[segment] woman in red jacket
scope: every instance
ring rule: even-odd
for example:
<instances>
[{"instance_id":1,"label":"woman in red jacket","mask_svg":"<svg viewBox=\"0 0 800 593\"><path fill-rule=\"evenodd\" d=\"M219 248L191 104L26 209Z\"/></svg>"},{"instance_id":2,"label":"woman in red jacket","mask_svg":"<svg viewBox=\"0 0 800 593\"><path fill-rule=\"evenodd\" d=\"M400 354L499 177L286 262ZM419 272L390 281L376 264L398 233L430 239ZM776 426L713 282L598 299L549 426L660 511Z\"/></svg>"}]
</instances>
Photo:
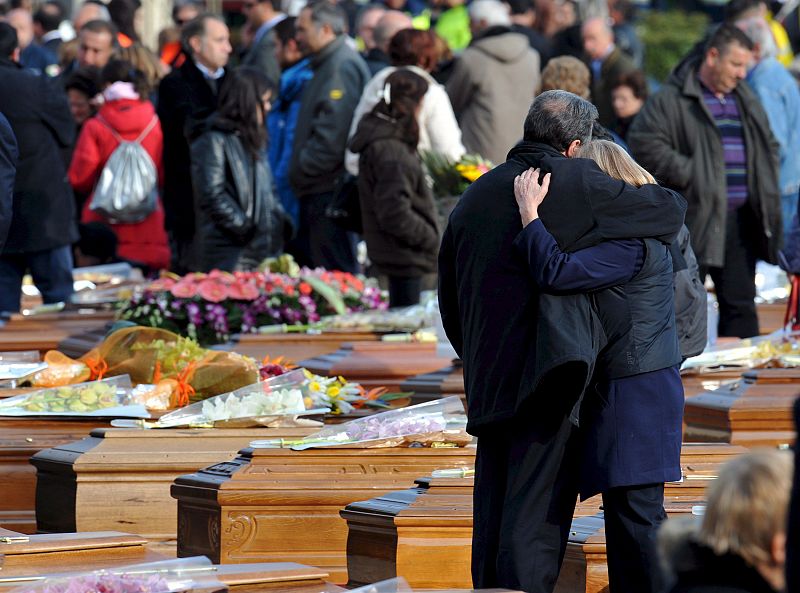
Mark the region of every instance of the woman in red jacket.
<instances>
[{"instance_id":1,"label":"woman in red jacket","mask_svg":"<svg viewBox=\"0 0 800 593\"><path fill-rule=\"evenodd\" d=\"M150 128L141 140L141 145L150 156L158 171L159 185L163 176L162 160L163 140L161 127L152 104L147 98L149 93L145 76L125 60L111 60L101 71L101 81L105 101L97 115L86 121L80 133L69 170L69 180L75 191L87 193L93 191L107 161L119 144L118 137L132 142ZM164 213L161 199L157 201L156 209L140 223L122 223L110 220L90 210L91 198L84 205L80 222L102 222L111 227L118 237L118 256L132 262L143 264L152 271L168 268L170 263L170 252L167 235L164 226Z\"/></svg>"}]
</instances>

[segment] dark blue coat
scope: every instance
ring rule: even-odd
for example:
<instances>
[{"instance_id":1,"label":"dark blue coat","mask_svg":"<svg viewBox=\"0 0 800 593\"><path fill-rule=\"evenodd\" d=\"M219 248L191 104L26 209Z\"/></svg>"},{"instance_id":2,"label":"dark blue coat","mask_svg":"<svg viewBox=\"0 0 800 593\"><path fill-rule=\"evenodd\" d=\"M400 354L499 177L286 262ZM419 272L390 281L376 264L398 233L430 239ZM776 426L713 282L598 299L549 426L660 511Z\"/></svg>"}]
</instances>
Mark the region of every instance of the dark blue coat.
<instances>
[{"instance_id":1,"label":"dark blue coat","mask_svg":"<svg viewBox=\"0 0 800 593\"><path fill-rule=\"evenodd\" d=\"M606 371L600 367L584 399L581 414L581 428L583 447L580 487L582 499L614 487L650 484L681 479L680 454L682 434L683 389L677 365L627 377L598 380ZM539 287L549 292L570 292L599 291L597 296L626 285L642 274L645 257L644 243L639 240L608 241L573 253L563 253L540 219L528 225L517 238L516 245L529 261L532 276ZM676 352L660 354L679 358L674 322L661 329L661 333L670 334ZM671 262L665 250L663 267L671 270ZM671 307L671 286L665 286L660 292L669 297ZM598 298L600 306L607 303ZM614 349L611 343L605 349ZM627 309L620 304L617 309Z\"/></svg>"},{"instance_id":2,"label":"dark blue coat","mask_svg":"<svg viewBox=\"0 0 800 593\"><path fill-rule=\"evenodd\" d=\"M17 142L12 129L8 121L2 113L0 113L0 252L6 239L11 222L13 205L13 194L18 155Z\"/></svg>"}]
</instances>

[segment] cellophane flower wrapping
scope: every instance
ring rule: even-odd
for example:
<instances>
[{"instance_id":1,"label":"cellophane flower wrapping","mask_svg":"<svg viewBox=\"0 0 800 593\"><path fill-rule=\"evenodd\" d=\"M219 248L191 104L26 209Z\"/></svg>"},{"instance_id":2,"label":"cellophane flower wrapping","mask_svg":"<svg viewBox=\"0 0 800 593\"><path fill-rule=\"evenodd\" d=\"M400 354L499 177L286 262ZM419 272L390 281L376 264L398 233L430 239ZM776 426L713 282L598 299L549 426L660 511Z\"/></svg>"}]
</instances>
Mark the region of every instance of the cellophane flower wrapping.
<instances>
[{"instance_id":1,"label":"cellophane flower wrapping","mask_svg":"<svg viewBox=\"0 0 800 593\"><path fill-rule=\"evenodd\" d=\"M396 577L357 588L351 589L349 593L413 593L413 590L407 581L402 577Z\"/></svg>"},{"instance_id":2,"label":"cellophane flower wrapping","mask_svg":"<svg viewBox=\"0 0 800 593\"><path fill-rule=\"evenodd\" d=\"M466 414L461 399L457 395L444 398L405 408L392 410L353 420L337 425L331 425L305 438L291 441L285 439L253 441L250 446L258 448L289 447L299 450L318 447L337 447L368 448L414 446L440 446L446 444L464 446L471 442L471 438L466 431Z\"/></svg>"},{"instance_id":3,"label":"cellophane flower wrapping","mask_svg":"<svg viewBox=\"0 0 800 593\"><path fill-rule=\"evenodd\" d=\"M0 403L0 416L85 416L149 418L150 416L145 407L136 401L130 378L127 374L98 381L87 382L66 386L41 389L28 393L4 399Z\"/></svg>"},{"instance_id":4,"label":"cellophane flower wrapping","mask_svg":"<svg viewBox=\"0 0 800 593\"><path fill-rule=\"evenodd\" d=\"M98 570L89 572L80 572L56 574L34 582L10 589L10 593L174 593L194 591L212 592L225 590L225 586L216 579L213 565L206 557L194 557Z\"/></svg>"},{"instance_id":5,"label":"cellophane flower wrapping","mask_svg":"<svg viewBox=\"0 0 800 593\"><path fill-rule=\"evenodd\" d=\"M296 417L307 412L303 395L303 386L306 381L302 368L256 383L231 392L206 399L175 411L161 417L157 424L160 427L197 425L254 426L262 425L271 426L286 426L298 424Z\"/></svg>"}]
</instances>

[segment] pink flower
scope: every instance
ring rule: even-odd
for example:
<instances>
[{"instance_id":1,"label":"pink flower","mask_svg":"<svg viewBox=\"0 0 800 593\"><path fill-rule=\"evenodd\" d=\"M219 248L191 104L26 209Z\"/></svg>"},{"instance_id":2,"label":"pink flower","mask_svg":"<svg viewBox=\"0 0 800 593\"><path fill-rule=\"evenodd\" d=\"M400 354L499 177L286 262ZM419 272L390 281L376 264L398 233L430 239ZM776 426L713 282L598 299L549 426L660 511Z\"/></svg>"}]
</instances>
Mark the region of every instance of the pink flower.
<instances>
[{"instance_id":1,"label":"pink flower","mask_svg":"<svg viewBox=\"0 0 800 593\"><path fill-rule=\"evenodd\" d=\"M198 286L190 281L186 281L186 279L183 279L170 288L170 291L173 296L177 298L192 298L198 293Z\"/></svg>"},{"instance_id":2,"label":"pink flower","mask_svg":"<svg viewBox=\"0 0 800 593\"><path fill-rule=\"evenodd\" d=\"M171 289L176 283L174 279L167 277L162 277L152 282L148 288L152 291L166 291Z\"/></svg>"},{"instance_id":3,"label":"pink flower","mask_svg":"<svg viewBox=\"0 0 800 593\"><path fill-rule=\"evenodd\" d=\"M225 300L228 296L228 288L223 284L209 278L198 284L197 291L200 297L207 301L217 303Z\"/></svg>"},{"instance_id":4,"label":"pink flower","mask_svg":"<svg viewBox=\"0 0 800 593\"><path fill-rule=\"evenodd\" d=\"M232 284L228 287L228 291L229 297L233 299L251 301L256 299L259 295L259 290L253 283L239 281Z\"/></svg>"}]
</instances>

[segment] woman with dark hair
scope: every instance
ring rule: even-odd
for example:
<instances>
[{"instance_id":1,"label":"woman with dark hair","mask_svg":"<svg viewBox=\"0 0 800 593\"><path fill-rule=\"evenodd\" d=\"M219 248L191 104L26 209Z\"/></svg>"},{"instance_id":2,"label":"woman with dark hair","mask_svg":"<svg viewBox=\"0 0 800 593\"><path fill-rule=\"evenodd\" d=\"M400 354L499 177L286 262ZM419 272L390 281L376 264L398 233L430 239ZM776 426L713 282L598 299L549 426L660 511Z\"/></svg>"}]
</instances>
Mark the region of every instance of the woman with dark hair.
<instances>
[{"instance_id":1,"label":"woman with dark hair","mask_svg":"<svg viewBox=\"0 0 800 593\"><path fill-rule=\"evenodd\" d=\"M453 161L457 161L466 153L461 138L461 132L452 108L450 100L443 86L434 80L430 73L436 69L439 54L436 42L436 34L432 31L423 31L412 29L404 29L395 34L391 39L388 50L393 65L378 72L365 87L351 123L350 136L354 135L361 118L378 103L387 77L400 68L415 73L427 83L427 90L418 115L419 129L419 143L417 148L421 152L429 151L440 154ZM345 157L345 166L352 175L358 175L358 156L348 151Z\"/></svg>"},{"instance_id":2,"label":"woman with dark hair","mask_svg":"<svg viewBox=\"0 0 800 593\"><path fill-rule=\"evenodd\" d=\"M284 211L272 190L272 176L265 158L266 133L265 118L269 111L274 90L266 77L260 70L250 67L241 67L228 73L220 92L218 110L191 146L192 182L194 187L196 226L194 248L199 271L253 269L264 259L282 252L285 233L290 224Z\"/></svg>"},{"instance_id":3,"label":"woman with dark hair","mask_svg":"<svg viewBox=\"0 0 800 593\"><path fill-rule=\"evenodd\" d=\"M139 41L139 37L136 31L136 22L140 15L141 4L140 0L109 0L106 6L110 15L112 21L118 30L117 36L120 47L128 47Z\"/></svg>"},{"instance_id":4,"label":"woman with dark hair","mask_svg":"<svg viewBox=\"0 0 800 593\"><path fill-rule=\"evenodd\" d=\"M439 240L436 210L417 151L420 134L418 115L428 87L426 80L408 69L398 69L388 76L382 90L382 98L369 114L363 116L349 149L360 155L358 185L364 236L370 259L378 273L388 276L391 307L414 305L419 302L422 278L426 274L435 272Z\"/></svg>"},{"instance_id":5,"label":"woman with dark hair","mask_svg":"<svg viewBox=\"0 0 800 593\"><path fill-rule=\"evenodd\" d=\"M96 67L86 66L76 70L67 77L65 87L72 116L79 131L87 119L95 115L97 108L93 100L100 92L99 71Z\"/></svg>"},{"instance_id":6,"label":"woman with dark hair","mask_svg":"<svg viewBox=\"0 0 800 593\"><path fill-rule=\"evenodd\" d=\"M619 135L623 140L627 142L627 135L630 125L635 117L642 108L648 96L647 82L643 73L639 69L620 76L612 85L612 104L616 119L612 131Z\"/></svg>"},{"instance_id":7,"label":"woman with dark hair","mask_svg":"<svg viewBox=\"0 0 800 593\"><path fill-rule=\"evenodd\" d=\"M104 102L97 115L86 121L80 133L69 170L69 179L76 193L92 194L109 158L123 141L135 141L141 145L152 160L158 172L159 182L163 176L162 160L163 140L161 126L153 105L147 98L151 89L143 74L126 61L113 59L101 70L100 81ZM164 211L159 197L155 210L139 223L123 223L108 219L90 208L91 198L84 203L81 218L82 223L99 222L109 225L118 237L118 253L120 257L136 262L153 271L169 268L170 251L164 225Z\"/></svg>"}]
</instances>

